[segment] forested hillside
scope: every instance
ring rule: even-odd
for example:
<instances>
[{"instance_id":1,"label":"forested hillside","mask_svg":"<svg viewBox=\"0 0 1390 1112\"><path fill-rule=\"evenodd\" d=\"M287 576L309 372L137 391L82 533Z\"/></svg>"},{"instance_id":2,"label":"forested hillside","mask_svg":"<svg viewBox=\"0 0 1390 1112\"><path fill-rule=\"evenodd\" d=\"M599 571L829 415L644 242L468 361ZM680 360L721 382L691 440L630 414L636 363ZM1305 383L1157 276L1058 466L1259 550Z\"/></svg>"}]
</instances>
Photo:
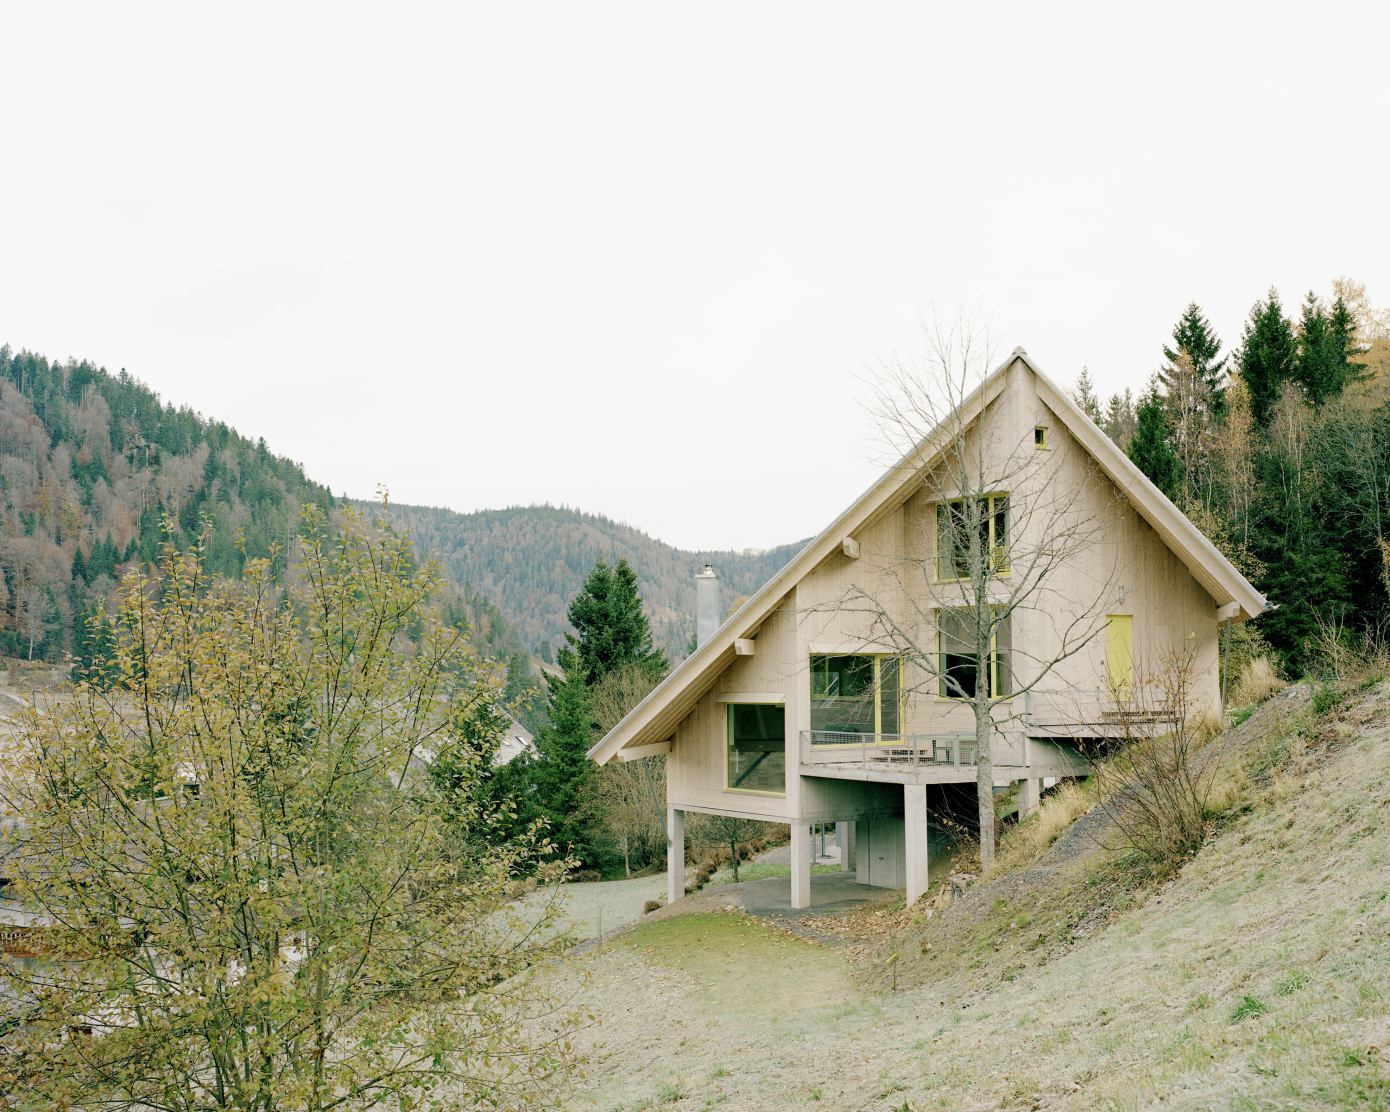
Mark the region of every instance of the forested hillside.
<instances>
[{"instance_id":1,"label":"forested hillside","mask_svg":"<svg viewBox=\"0 0 1390 1112\"><path fill-rule=\"evenodd\" d=\"M549 506L520 507L464 514L438 508L392 505L390 512L395 527L410 530L421 553L439 556L452 577L494 600L531 649L547 657L569 629L565 611L598 560L626 559L636 573L657 646L676 659L685 656L693 630L693 577L705 562L713 563L722 578L723 612L727 615L736 601L752 593L784 565L802 545L793 543L759 553L683 551L602 516Z\"/></svg>"},{"instance_id":2,"label":"forested hillside","mask_svg":"<svg viewBox=\"0 0 1390 1112\"><path fill-rule=\"evenodd\" d=\"M205 516L214 524L206 566L218 574L238 575L246 558L263 555L292 536L302 506L311 502L330 510L334 502L329 489L308 479L299 466L221 423L166 403L123 370L114 375L87 362L58 363L4 346L0 358L0 653L49 660L79 649L83 615L110 592L124 569L156 558L168 518L180 543L195 537Z\"/></svg>"},{"instance_id":3,"label":"forested hillside","mask_svg":"<svg viewBox=\"0 0 1390 1112\"><path fill-rule=\"evenodd\" d=\"M1160 369L1139 393L1127 390L1101 405L1085 372L1075 388L1075 399L1181 509L1217 544L1274 604L1252 627L1282 658L1289 674L1297 675L1333 645L1366 640L1383 645L1390 636L1390 330L1390 312L1372 307L1361 284L1343 279L1335 282L1330 297L1309 292L1296 312L1286 311L1275 289L1255 302L1238 343L1226 351L1198 305L1188 305L1167 343L1154 342L1164 357Z\"/></svg>"},{"instance_id":4,"label":"forested hillside","mask_svg":"<svg viewBox=\"0 0 1390 1112\"><path fill-rule=\"evenodd\" d=\"M298 464L272 453L265 444L184 407L172 406L123 370L114 375L87 362L60 363L0 346L0 655L53 660L83 651L84 617L99 600L108 599L121 574L130 567L153 563L165 538L165 520L173 526L175 542L184 546L196 538L206 517L212 525L205 567L218 575L239 576L246 559L284 550L297 531L301 509L312 503L331 513L335 504L330 489L309 479ZM467 623L482 654L507 663L513 692L533 682L522 642L495 605L465 583L448 590L443 601L446 621Z\"/></svg>"}]
</instances>

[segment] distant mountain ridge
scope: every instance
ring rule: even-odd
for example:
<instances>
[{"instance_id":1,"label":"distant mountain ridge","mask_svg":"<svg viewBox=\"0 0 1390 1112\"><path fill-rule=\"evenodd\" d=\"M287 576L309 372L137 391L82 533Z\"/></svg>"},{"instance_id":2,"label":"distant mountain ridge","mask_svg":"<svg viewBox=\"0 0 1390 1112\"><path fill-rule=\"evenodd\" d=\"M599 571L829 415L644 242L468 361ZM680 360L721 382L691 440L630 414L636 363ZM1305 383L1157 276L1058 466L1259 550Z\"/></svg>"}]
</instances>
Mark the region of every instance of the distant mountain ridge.
<instances>
[{"instance_id":1,"label":"distant mountain ridge","mask_svg":"<svg viewBox=\"0 0 1390 1112\"><path fill-rule=\"evenodd\" d=\"M437 557L454 580L493 600L530 649L548 659L569 629L566 611L596 561L626 559L635 571L657 644L676 660L685 655L693 631L694 577L704 563L712 563L721 577L723 613L727 615L737 600L752 594L788 562L805 541L756 552L682 550L604 516L567 508L544 505L462 513L442 508L392 504L387 515L396 528L409 531L422 555Z\"/></svg>"},{"instance_id":2,"label":"distant mountain ridge","mask_svg":"<svg viewBox=\"0 0 1390 1112\"><path fill-rule=\"evenodd\" d=\"M55 661L87 652L86 617L100 603L111 603L124 572L156 563L166 538L185 548L209 531L203 559L208 572L236 578L248 557L275 555L276 574L283 572L286 552L297 532L302 508L312 503L331 516L337 504L329 488L308 478L300 464L273 453L263 439L246 436L222 422L165 401L125 370L113 374L87 361L55 361L0 344L0 655ZM480 653L507 665L511 691L532 686L524 645L491 601L463 582L441 592L442 611L448 621L467 623Z\"/></svg>"}]
</instances>

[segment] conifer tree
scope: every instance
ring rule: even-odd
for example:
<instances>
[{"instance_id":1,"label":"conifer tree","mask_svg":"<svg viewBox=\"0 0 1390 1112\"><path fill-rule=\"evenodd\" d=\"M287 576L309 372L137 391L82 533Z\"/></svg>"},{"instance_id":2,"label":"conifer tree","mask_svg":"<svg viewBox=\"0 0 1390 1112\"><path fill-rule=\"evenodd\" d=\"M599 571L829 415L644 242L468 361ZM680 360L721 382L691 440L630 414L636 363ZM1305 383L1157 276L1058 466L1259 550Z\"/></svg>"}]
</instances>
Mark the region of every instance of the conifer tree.
<instances>
[{"instance_id":1,"label":"conifer tree","mask_svg":"<svg viewBox=\"0 0 1390 1112\"><path fill-rule=\"evenodd\" d=\"M1128 450L1129 459L1170 499L1177 499L1180 481L1181 465L1170 444L1164 403L1155 386L1151 387L1138 406L1136 413L1136 429Z\"/></svg>"},{"instance_id":2,"label":"conifer tree","mask_svg":"<svg viewBox=\"0 0 1390 1112\"><path fill-rule=\"evenodd\" d=\"M655 682L668 668L665 655L653 647L650 626L638 592L635 574L624 559L612 566L600 559L567 612L574 631L556 656L564 675L548 678L550 724L537 739L538 754L530 771L537 807L550 823L555 842L590 867L598 863L597 826L594 813L596 770L586 755L597 734L590 708L591 689L622 668L635 667Z\"/></svg>"},{"instance_id":3,"label":"conifer tree","mask_svg":"<svg viewBox=\"0 0 1390 1112\"><path fill-rule=\"evenodd\" d=\"M1210 390L1215 410L1219 413L1226 357L1218 358L1222 345L1197 303L1192 302L1186 308L1174 328L1172 347L1164 345L1163 352L1168 364L1159 374L1166 393L1171 389L1171 377L1183 355L1189 360L1193 369Z\"/></svg>"},{"instance_id":4,"label":"conifer tree","mask_svg":"<svg viewBox=\"0 0 1390 1112\"><path fill-rule=\"evenodd\" d=\"M1352 376L1354 367L1349 357L1354 342L1355 323L1345 302L1338 296L1330 310L1326 309L1311 290L1304 301L1300 323L1295 377L1310 402L1317 406L1340 394Z\"/></svg>"},{"instance_id":5,"label":"conifer tree","mask_svg":"<svg viewBox=\"0 0 1390 1112\"><path fill-rule=\"evenodd\" d=\"M1136 418L1132 393L1127 387L1122 394L1118 393L1111 396L1108 402L1102 426L1103 431L1124 451L1128 452L1130 442L1134 435Z\"/></svg>"},{"instance_id":6,"label":"conifer tree","mask_svg":"<svg viewBox=\"0 0 1390 1112\"><path fill-rule=\"evenodd\" d=\"M1292 325L1284 315L1277 291L1271 287L1266 299L1255 302L1245 327L1238 361L1239 371L1249 390L1252 410L1257 426L1268 428L1274 406L1280 395L1283 384L1294 378L1297 367L1297 347Z\"/></svg>"},{"instance_id":7,"label":"conifer tree","mask_svg":"<svg viewBox=\"0 0 1390 1112\"><path fill-rule=\"evenodd\" d=\"M566 635L566 645L557 656L567 679L576 679L589 688L622 666L635 663L655 675L664 673L668 665L664 654L653 647L651 629L638 591L635 573L625 559L620 559L615 567L600 559L569 608L568 616L577 633Z\"/></svg>"},{"instance_id":8,"label":"conifer tree","mask_svg":"<svg viewBox=\"0 0 1390 1112\"><path fill-rule=\"evenodd\" d=\"M1087 367L1083 366L1073 391L1073 399L1085 415L1098 425L1102 422L1103 416L1100 403L1094 389L1094 385Z\"/></svg>"},{"instance_id":9,"label":"conifer tree","mask_svg":"<svg viewBox=\"0 0 1390 1112\"><path fill-rule=\"evenodd\" d=\"M597 865L596 830L594 815L596 768L586 757L592 738L587 687L576 679L550 679L549 723L536 737L537 755L528 768L536 809L548 821L552 842L585 866Z\"/></svg>"}]
</instances>

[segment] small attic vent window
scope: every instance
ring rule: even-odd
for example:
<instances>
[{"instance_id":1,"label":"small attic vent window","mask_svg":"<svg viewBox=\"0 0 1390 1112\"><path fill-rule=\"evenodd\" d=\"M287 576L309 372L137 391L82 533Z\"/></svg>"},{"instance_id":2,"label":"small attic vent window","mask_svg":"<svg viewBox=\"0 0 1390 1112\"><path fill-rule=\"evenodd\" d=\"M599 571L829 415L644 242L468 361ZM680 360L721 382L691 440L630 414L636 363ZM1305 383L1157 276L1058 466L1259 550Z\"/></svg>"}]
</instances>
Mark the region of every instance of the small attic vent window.
<instances>
[{"instance_id":1,"label":"small attic vent window","mask_svg":"<svg viewBox=\"0 0 1390 1112\"><path fill-rule=\"evenodd\" d=\"M1045 426L1035 426L1034 431L1034 444L1036 449L1046 449L1048 446L1048 428Z\"/></svg>"}]
</instances>

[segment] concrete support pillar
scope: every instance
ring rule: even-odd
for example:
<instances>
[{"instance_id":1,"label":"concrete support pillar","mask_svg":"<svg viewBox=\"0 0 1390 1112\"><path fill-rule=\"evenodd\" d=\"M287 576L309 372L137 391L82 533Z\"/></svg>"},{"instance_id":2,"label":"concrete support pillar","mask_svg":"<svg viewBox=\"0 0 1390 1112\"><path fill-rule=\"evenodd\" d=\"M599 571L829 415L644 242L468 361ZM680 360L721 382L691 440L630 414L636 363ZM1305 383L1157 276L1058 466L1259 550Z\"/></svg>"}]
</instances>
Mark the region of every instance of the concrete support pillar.
<instances>
[{"instance_id":1,"label":"concrete support pillar","mask_svg":"<svg viewBox=\"0 0 1390 1112\"><path fill-rule=\"evenodd\" d=\"M838 839L841 857L841 873L853 872L855 868L855 846L856 836L855 823L851 821L837 823L838 833Z\"/></svg>"},{"instance_id":2,"label":"concrete support pillar","mask_svg":"<svg viewBox=\"0 0 1390 1112\"><path fill-rule=\"evenodd\" d=\"M1018 816L1020 820L1033 815L1038 809L1040 802L1040 780L1034 777L1025 779L1019 782L1018 795Z\"/></svg>"},{"instance_id":3,"label":"concrete support pillar","mask_svg":"<svg viewBox=\"0 0 1390 1112\"><path fill-rule=\"evenodd\" d=\"M667 900L668 906L685 895L685 816L682 810L668 807L667 820L667 869L668 877Z\"/></svg>"},{"instance_id":4,"label":"concrete support pillar","mask_svg":"<svg viewBox=\"0 0 1390 1112\"><path fill-rule=\"evenodd\" d=\"M928 842L926 796L925 785L906 784L904 788L905 872L906 901L909 907L927 892L929 883L928 868Z\"/></svg>"},{"instance_id":5,"label":"concrete support pillar","mask_svg":"<svg viewBox=\"0 0 1390 1112\"><path fill-rule=\"evenodd\" d=\"M810 904L811 855L812 851L810 823L790 823L791 835L790 855L791 859L791 908L796 909L808 908Z\"/></svg>"}]
</instances>

